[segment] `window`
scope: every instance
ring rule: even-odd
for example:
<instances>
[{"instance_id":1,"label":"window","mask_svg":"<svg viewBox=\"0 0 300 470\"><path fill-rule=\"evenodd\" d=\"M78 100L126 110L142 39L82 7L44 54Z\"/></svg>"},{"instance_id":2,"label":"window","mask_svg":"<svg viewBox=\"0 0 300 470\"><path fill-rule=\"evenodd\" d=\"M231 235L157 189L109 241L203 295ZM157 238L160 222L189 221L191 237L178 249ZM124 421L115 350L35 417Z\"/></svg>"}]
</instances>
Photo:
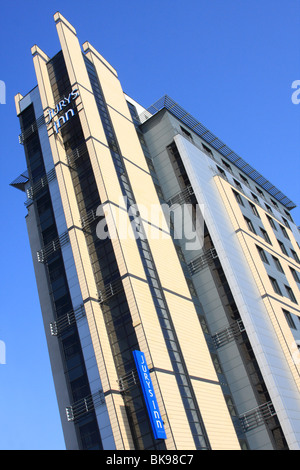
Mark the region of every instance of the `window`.
<instances>
[{"instance_id":1,"label":"window","mask_svg":"<svg viewBox=\"0 0 300 470\"><path fill-rule=\"evenodd\" d=\"M297 301L293 292L291 288L290 287L285 285L286 293L287 291L288 296L292 302L297 303Z\"/></svg>"},{"instance_id":2,"label":"window","mask_svg":"<svg viewBox=\"0 0 300 470\"><path fill-rule=\"evenodd\" d=\"M265 204L266 209L270 212L272 213L273 212L271 208L268 204Z\"/></svg>"},{"instance_id":3,"label":"window","mask_svg":"<svg viewBox=\"0 0 300 470\"><path fill-rule=\"evenodd\" d=\"M272 228L277 231L277 228L275 222L273 218L267 215L268 220Z\"/></svg>"},{"instance_id":4,"label":"window","mask_svg":"<svg viewBox=\"0 0 300 470\"><path fill-rule=\"evenodd\" d=\"M222 162L225 167L231 172L232 172L232 169L228 162L227 162L222 159Z\"/></svg>"},{"instance_id":5,"label":"window","mask_svg":"<svg viewBox=\"0 0 300 470\"><path fill-rule=\"evenodd\" d=\"M237 192L233 190L233 192L235 196L237 201L240 205L244 206L244 205L241 195Z\"/></svg>"},{"instance_id":6,"label":"window","mask_svg":"<svg viewBox=\"0 0 300 470\"><path fill-rule=\"evenodd\" d=\"M297 263L300 263L299 257L298 257L297 253L293 250L291 248L291 252L293 257Z\"/></svg>"},{"instance_id":7,"label":"window","mask_svg":"<svg viewBox=\"0 0 300 470\"><path fill-rule=\"evenodd\" d=\"M269 264L269 262L266 254L264 250L260 247L256 245L258 251L262 261L267 264Z\"/></svg>"},{"instance_id":8,"label":"window","mask_svg":"<svg viewBox=\"0 0 300 470\"><path fill-rule=\"evenodd\" d=\"M224 170L218 166L217 165L218 172L225 176L226 178L226 174Z\"/></svg>"},{"instance_id":9,"label":"window","mask_svg":"<svg viewBox=\"0 0 300 470\"><path fill-rule=\"evenodd\" d=\"M285 228L285 226L284 228L281 224L280 226L281 230L285 238L289 239L288 233L287 232Z\"/></svg>"},{"instance_id":10,"label":"window","mask_svg":"<svg viewBox=\"0 0 300 470\"><path fill-rule=\"evenodd\" d=\"M255 234L256 234L256 233L255 229L251 220L246 217L244 217L244 218L249 230Z\"/></svg>"},{"instance_id":11,"label":"window","mask_svg":"<svg viewBox=\"0 0 300 470\"><path fill-rule=\"evenodd\" d=\"M287 220L283 217L282 218L282 219L284 223L287 228L290 228L290 226Z\"/></svg>"},{"instance_id":12,"label":"window","mask_svg":"<svg viewBox=\"0 0 300 470\"><path fill-rule=\"evenodd\" d=\"M287 321L287 322L290 327L290 328L295 329L296 329L296 326L292 317L291 313L288 311L283 309L283 312Z\"/></svg>"},{"instance_id":13,"label":"window","mask_svg":"<svg viewBox=\"0 0 300 470\"><path fill-rule=\"evenodd\" d=\"M285 246L281 241L277 240L283 254L287 255L288 257L288 253L287 250Z\"/></svg>"},{"instance_id":14,"label":"window","mask_svg":"<svg viewBox=\"0 0 300 470\"><path fill-rule=\"evenodd\" d=\"M213 155L213 153L211 149L204 144L202 144L203 149L211 156Z\"/></svg>"},{"instance_id":15,"label":"window","mask_svg":"<svg viewBox=\"0 0 300 470\"><path fill-rule=\"evenodd\" d=\"M264 197L264 193L263 192L260 188L256 187L257 192Z\"/></svg>"},{"instance_id":16,"label":"window","mask_svg":"<svg viewBox=\"0 0 300 470\"><path fill-rule=\"evenodd\" d=\"M193 140L191 133L186 130L186 129L181 126L180 126L183 133L183 134L191 140Z\"/></svg>"},{"instance_id":17,"label":"window","mask_svg":"<svg viewBox=\"0 0 300 470\"><path fill-rule=\"evenodd\" d=\"M290 267L290 270L293 276L294 280L298 283L300 283L300 279L299 274L296 270Z\"/></svg>"},{"instance_id":18,"label":"window","mask_svg":"<svg viewBox=\"0 0 300 470\"><path fill-rule=\"evenodd\" d=\"M263 237L267 243L272 244L268 234L264 229L260 227L260 231L261 231Z\"/></svg>"},{"instance_id":19,"label":"window","mask_svg":"<svg viewBox=\"0 0 300 470\"><path fill-rule=\"evenodd\" d=\"M270 281L275 292L276 293L280 295L282 295L282 293L278 283L276 279L272 277L269 276Z\"/></svg>"},{"instance_id":20,"label":"window","mask_svg":"<svg viewBox=\"0 0 300 470\"><path fill-rule=\"evenodd\" d=\"M274 256L272 256L273 259L276 266L279 272L280 271L282 273L284 273L284 271L280 262L279 259Z\"/></svg>"},{"instance_id":21,"label":"window","mask_svg":"<svg viewBox=\"0 0 300 470\"><path fill-rule=\"evenodd\" d=\"M254 204L249 201L249 206L250 204L251 209L255 216L260 217L256 207Z\"/></svg>"},{"instance_id":22,"label":"window","mask_svg":"<svg viewBox=\"0 0 300 470\"><path fill-rule=\"evenodd\" d=\"M259 203L259 200L257 196L253 193L251 193L252 196L254 200L258 203Z\"/></svg>"},{"instance_id":23,"label":"window","mask_svg":"<svg viewBox=\"0 0 300 470\"><path fill-rule=\"evenodd\" d=\"M239 190L243 191L241 183L235 179L233 180L236 186Z\"/></svg>"},{"instance_id":24,"label":"window","mask_svg":"<svg viewBox=\"0 0 300 470\"><path fill-rule=\"evenodd\" d=\"M243 181L246 185L249 185L248 179L243 175L241 173L240 176Z\"/></svg>"},{"instance_id":25,"label":"window","mask_svg":"<svg viewBox=\"0 0 300 470\"><path fill-rule=\"evenodd\" d=\"M272 198L271 200L272 204L276 207L278 207L278 204L276 202L276 200L275 202Z\"/></svg>"},{"instance_id":26,"label":"window","mask_svg":"<svg viewBox=\"0 0 300 470\"><path fill-rule=\"evenodd\" d=\"M291 222L293 222L293 219L288 211L284 210L285 213Z\"/></svg>"}]
</instances>

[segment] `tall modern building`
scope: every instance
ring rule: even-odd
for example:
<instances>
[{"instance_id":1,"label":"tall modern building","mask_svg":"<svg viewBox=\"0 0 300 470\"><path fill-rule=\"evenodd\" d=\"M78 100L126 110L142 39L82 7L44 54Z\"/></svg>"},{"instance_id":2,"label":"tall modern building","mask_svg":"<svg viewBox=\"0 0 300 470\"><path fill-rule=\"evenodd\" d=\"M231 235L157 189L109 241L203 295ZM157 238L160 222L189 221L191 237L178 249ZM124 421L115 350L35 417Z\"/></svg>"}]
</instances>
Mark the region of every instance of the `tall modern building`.
<instances>
[{"instance_id":1,"label":"tall modern building","mask_svg":"<svg viewBox=\"0 0 300 470\"><path fill-rule=\"evenodd\" d=\"M87 42L80 46L74 27L59 13L54 14L61 49L52 59L36 46L31 49L38 85L25 95L16 94L16 106L21 128L20 143L24 146L27 168L11 185L26 192L26 220L60 415L67 449L142 450L255 450L300 449L299 345L300 341L300 268L299 231L292 218L293 202L167 95L146 109L123 92L116 70Z\"/></svg>"}]
</instances>

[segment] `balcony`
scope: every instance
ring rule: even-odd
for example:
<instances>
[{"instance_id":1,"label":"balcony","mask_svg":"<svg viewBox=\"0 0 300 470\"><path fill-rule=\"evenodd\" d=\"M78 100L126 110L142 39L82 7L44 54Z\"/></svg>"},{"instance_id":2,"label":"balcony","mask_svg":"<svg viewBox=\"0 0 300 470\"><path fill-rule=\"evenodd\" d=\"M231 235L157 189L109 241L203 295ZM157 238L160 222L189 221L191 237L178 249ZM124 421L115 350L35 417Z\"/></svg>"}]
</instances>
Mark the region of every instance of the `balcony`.
<instances>
[{"instance_id":1,"label":"balcony","mask_svg":"<svg viewBox=\"0 0 300 470\"><path fill-rule=\"evenodd\" d=\"M86 414L96 409L96 408L105 404L105 399L103 391L99 389L99 391L93 394L83 398L74 403L66 408L67 421L71 422L76 422Z\"/></svg>"},{"instance_id":2,"label":"balcony","mask_svg":"<svg viewBox=\"0 0 300 470\"><path fill-rule=\"evenodd\" d=\"M37 256L38 262L43 263L45 264L50 257L56 252L60 250L65 245L70 242L68 231L66 231L61 235L54 240L49 243L42 249L37 252Z\"/></svg>"},{"instance_id":3,"label":"balcony","mask_svg":"<svg viewBox=\"0 0 300 470\"><path fill-rule=\"evenodd\" d=\"M42 115L27 128L19 135L19 143L23 145L28 138L34 133L38 131L38 128L45 124L45 119L43 115Z\"/></svg>"},{"instance_id":4,"label":"balcony","mask_svg":"<svg viewBox=\"0 0 300 470\"><path fill-rule=\"evenodd\" d=\"M104 289L99 290L99 302L100 304L105 302L109 300L110 298L119 293L122 292L123 288L122 280L119 278L107 284L102 288Z\"/></svg>"},{"instance_id":5,"label":"balcony","mask_svg":"<svg viewBox=\"0 0 300 470\"><path fill-rule=\"evenodd\" d=\"M70 167L74 167L76 164L76 162L77 160L85 155L89 155L88 154L85 142L84 142L76 148L71 152L67 154L67 158L68 164Z\"/></svg>"},{"instance_id":6,"label":"balcony","mask_svg":"<svg viewBox=\"0 0 300 470\"><path fill-rule=\"evenodd\" d=\"M243 331L245 331L245 328L241 320L237 320L228 327L212 335L213 342L215 346L216 350L217 349L233 341L238 337L240 336Z\"/></svg>"},{"instance_id":7,"label":"balcony","mask_svg":"<svg viewBox=\"0 0 300 470\"><path fill-rule=\"evenodd\" d=\"M177 204L182 205L180 204L191 203L191 196L195 194L194 193L192 186L188 186L182 191L181 191L174 196L170 199L169 198L168 205L171 206Z\"/></svg>"},{"instance_id":8,"label":"balcony","mask_svg":"<svg viewBox=\"0 0 300 470\"><path fill-rule=\"evenodd\" d=\"M214 259L218 258L217 252L216 252L215 248L212 248L208 250L203 254L196 258L188 264L188 269L191 275L193 275L200 271L211 264L212 263Z\"/></svg>"},{"instance_id":9,"label":"balcony","mask_svg":"<svg viewBox=\"0 0 300 470\"><path fill-rule=\"evenodd\" d=\"M271 401L270 401L246 412L239 417L243 428L244 432L248 432L266 423L267 420L273 418L271 417L277 416L273 405Z\"/></svg>"},{"instance_id":10,"label":"balcony","mask_svg":"<svg viewBox=\"0 0 300 470\"><path fill-rule=\"evenodd\" d=\"M33 200L41 190L45 187L52 181L56 178L56 175L55 168L53 168L39 180L27 189L26 192L28 199L29 199Z\"/></svg>"},{"instance_id":11,"label":"balcony","mask_svg":"<svg viewBox=\"0 0 300 470\"><path fill-rule=\"evenodd\" d=\"M82 305L64 315L60 317L55 321L50 323L50 331L52 336L59 336L70 326L78 322L81 318L85 317L85 309L83 303Z\"/></svg>"},{"instance_id":12,"label":"balcony","mask_svg":"<svg viewBox=\"0 0 300 470\"><path fill-rule=\"evenodd\" d=\"M132 370L127 374L118 379L119 389L121 393L125 393L133 387L138 383L137 371L136 370Z\"/></svg>"}]
</instances>

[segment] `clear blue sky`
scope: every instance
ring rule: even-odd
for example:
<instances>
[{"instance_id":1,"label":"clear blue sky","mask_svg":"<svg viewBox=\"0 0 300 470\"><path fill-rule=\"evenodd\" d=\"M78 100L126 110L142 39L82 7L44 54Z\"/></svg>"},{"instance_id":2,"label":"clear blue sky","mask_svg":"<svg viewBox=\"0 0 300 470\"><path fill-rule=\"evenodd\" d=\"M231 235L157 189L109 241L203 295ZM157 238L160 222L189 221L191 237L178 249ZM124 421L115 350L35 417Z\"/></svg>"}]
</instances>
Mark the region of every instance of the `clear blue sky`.
<instances>
[{"instance_id":1,"label":"clear blue sky","mask_svg":"<svg viewBox=\"0 0 300 470\"><path fill-rule=\"evenodd\" d=\"M6 364L0 364L0 449L64 449L64 444L49 363L25 223L24 194L8 186L25 168L25 159L22 146L18 144L19 125L14 106L14 95L18 92L25 94L35 86L36 82L30 49L36 43L51 57L59 51L59 44L53 19L54 12L59 11L75 26L81 43L88 41L117 69L125 92L147 107L163 95L168 94L275 185L299 206L300 133L299 126L300 106L292 103L292 82L300 79L300 0L254 0L248 1L226 0L162 0L56 1L46 2L29 0L25 1L2 2L0 20L0 80L5 81L7 89L6 105L0 104L0 168L2 196L1 219L1 280L0 339L6 343ZM300 225L300 213L298 208L292 212L296 221Z\"/></svg>"}]
</instances>

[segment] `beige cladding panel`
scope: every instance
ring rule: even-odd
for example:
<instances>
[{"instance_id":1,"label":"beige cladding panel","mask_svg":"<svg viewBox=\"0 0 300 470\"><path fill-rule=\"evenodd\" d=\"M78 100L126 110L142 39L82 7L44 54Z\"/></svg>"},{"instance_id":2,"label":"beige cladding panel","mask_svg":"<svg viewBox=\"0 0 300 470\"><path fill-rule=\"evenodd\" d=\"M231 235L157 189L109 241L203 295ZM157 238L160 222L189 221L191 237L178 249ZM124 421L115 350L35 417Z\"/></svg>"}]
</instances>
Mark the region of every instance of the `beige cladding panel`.
<instances>
[{"instance_id":1,"label":"beige cladding panel","mask_svg":"<svg viewBox=\"0 0 300 470\"><path fill-rule=\"evenodd\" d=\"M97 235L101 237L106 224L114 249L121 276L128 273L133 274L141 278L146 279L144 270L133 231L126 211L113 204L107 203L109 204L104 204L103 209L106 217L104 221L97 224Z\"/></svg>"},{"instance_id":2,"label":"beige cladding panel","mask_svg":"<svg viewBox=\"0 0 300 470\"><path fill-rule=\"evenodd\" d=\"M108 109L118 141L122 155L127 158L146 171L149 171L134 125L119 81L115 74L110 69L96 54L91 52L86 55L93 61L97 73L108 108Z\"/></svg>"},{"instance_id":3,"label":"beige cladding panel","mask_svg":"<svg viewBox=\"0 0 300 470\"><path fill-rule=\"evenodd\" d=\"M234 427L220 386L203 381L192 380L193 389L200 408L200 411L212 450L240 450L240 447Z\"/></svg>"},{"instance_id":4,"label":"beige cladding panel","mask_svg":"<svg viewBox=\"0 0 300 470\"><path fill-rule=\"evenodd\" d=\"M195 308L192 302L172 293L165 291L165 295L180 346L187 368L189 375L209 380L218 381L215 369L213 364L211 358Z\"/></svg>"},{"instance_id":5,"label":"beige cladding panel","mask_svg":"<svg viewBox=\"0 0 300 470\"><path fill-rule=\"evenodd\" d=\"M150 234L148 240L154 261L162 287L168 289L186 297L191 298L190 292L184 275L180 263L174 244L170 236L155 227L155 226L144 223L145 231Z\"/></svg>"},{"instance_id":6,"label":"beige cladding panel","mask_svg":"<svg viewBox=\"0 0 300 470\"><path fill-rule=\"evenodd\" d=\"M108 109L111 119L117 138L122 155L133 163L141 168L149 173L149 168L138 138L135 128L132 122L127 119L114 109L108 106ZM121 100L125 101L124 95Z\"/></svg>"},{"instance_id":7,"label":"beige cladding panel","mask_svg":"<svg viewBox=\"0 0 300 470\"><path fill-rule=\"evenodd\" d=\"M54 108L54 100L51 86L47 69L47 62L49 58L38 46L34 46L31 50L33 57L33 61L36 75L42 104L44 111L48 107Z\"/></svg>"},{"instance_id":8,"label":"beige cladding panel","mask_svg":"<svg viewBox=\"0 0 300 470\"><path fill-rule=\"evenodd\" d=\"M195 444L191 432L189 424L178 388L175 376L161 372L156 372L156 377L160 387L161 394L163 398L165 407L167 411L168 424L169 424L175 444L177 450L195 450ZM165 443L168 445L173 445L172 440L170 439Z\"/></svg>"},{"instance_id":9,"label":"beige cladding panel","mask_svg":"<svg viewBox=\"0 0 300 470\"><path fill-rule=\"evenodd\" d=\"M138 338L140 350L142 350L145 354L149 367L155 367L171 371L172 367L158 318L149 287L147 282L131 277L124 279L123 283L125 292L132 317L134 328L141 324L144 333ZM151 357L147 354L149 350Z\"/></svg>"},{"instance_id":10,"label":"beige cladding panel","mask_svg":"<svg viewBox=\"0 0 300 470\"><path fill-rule=\"evenodd\" d=\"M63 53L71 85L72 86L77 83L89 90L91 89L90 83L82 54L81 48L77 38L75 29L70 24L59 12L54 17L56 23L57 31Z\"/></svg>"},{"instance_id":11,"label":"beige cladding panel","mask_svg":"<svg viewBox=\"0 0 300 470\"><path fill-rule=\"evenodd\" d=\"M101 120L97 106L95 100L94 95L84 87L79 84L78 87L79 92L79 96L76 103L78 102L79 115L81 123L83 133L86 140L92 137L98 141L104 143L105 146L107 143ZM84 61L82 66L85 67Z\"/></svg>"}]
</instances>

